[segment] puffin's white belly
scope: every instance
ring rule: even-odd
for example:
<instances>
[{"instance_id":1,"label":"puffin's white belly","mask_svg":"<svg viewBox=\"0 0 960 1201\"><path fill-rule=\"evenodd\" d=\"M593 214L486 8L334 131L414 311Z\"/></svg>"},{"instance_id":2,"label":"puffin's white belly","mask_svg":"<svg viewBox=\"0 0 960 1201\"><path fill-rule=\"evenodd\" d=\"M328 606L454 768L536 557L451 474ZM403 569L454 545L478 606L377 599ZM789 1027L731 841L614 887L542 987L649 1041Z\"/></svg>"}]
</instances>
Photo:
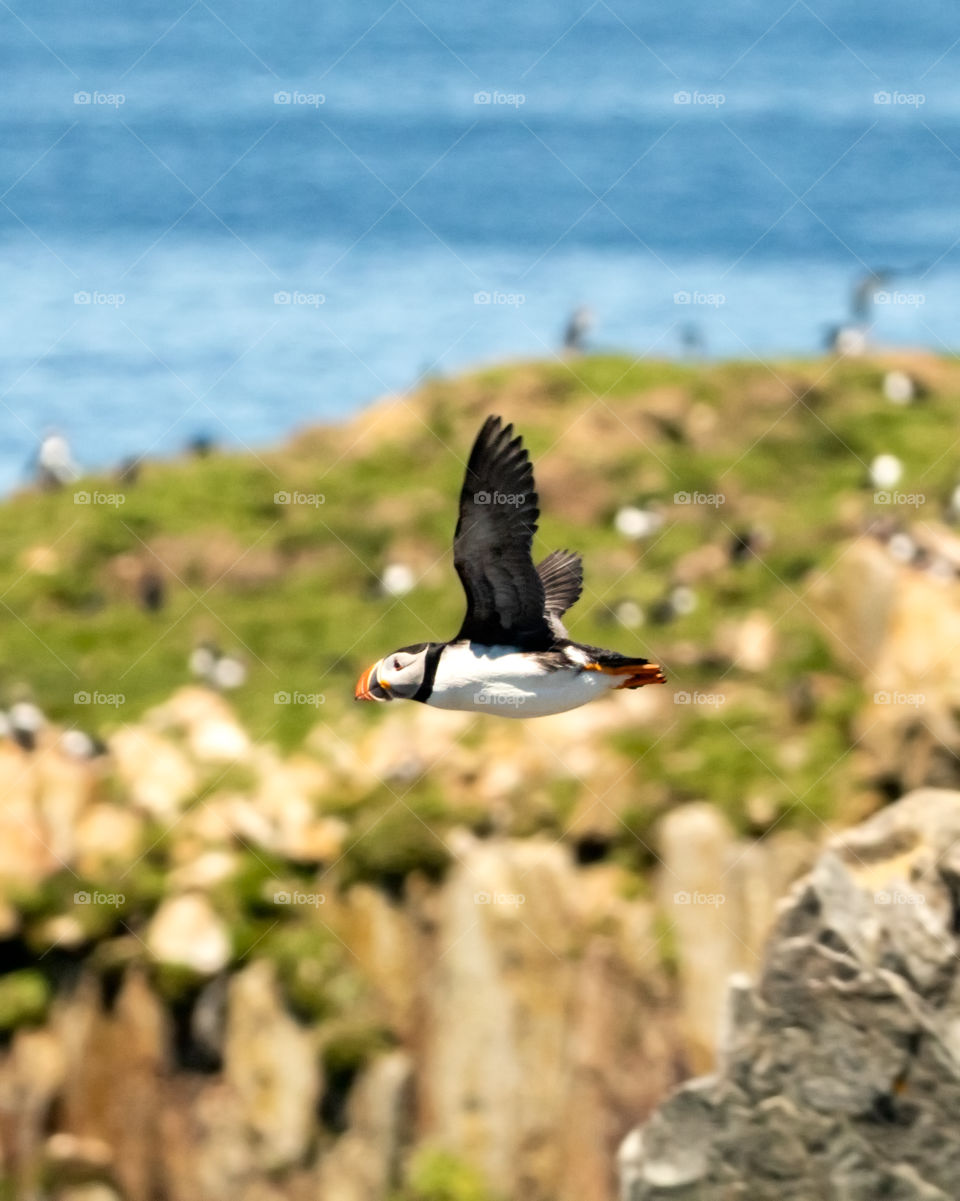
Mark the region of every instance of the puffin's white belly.
<instances>
[{"instance_id":1,"label":"puffin's white belly","mask_svg":"<svg viewBox=\"0 0 960 1201\"><path fill-rule=\"evenodd\" d=\"M551 715L580 707L615 687L623 679L596 671L584 671L574 667L549 670L538 662L533 655L521 653L510 647L491 647L465 644L446 647L441 656L428 705L443 709L478 712L519 719Z\"/></svg>"}]
</instances>

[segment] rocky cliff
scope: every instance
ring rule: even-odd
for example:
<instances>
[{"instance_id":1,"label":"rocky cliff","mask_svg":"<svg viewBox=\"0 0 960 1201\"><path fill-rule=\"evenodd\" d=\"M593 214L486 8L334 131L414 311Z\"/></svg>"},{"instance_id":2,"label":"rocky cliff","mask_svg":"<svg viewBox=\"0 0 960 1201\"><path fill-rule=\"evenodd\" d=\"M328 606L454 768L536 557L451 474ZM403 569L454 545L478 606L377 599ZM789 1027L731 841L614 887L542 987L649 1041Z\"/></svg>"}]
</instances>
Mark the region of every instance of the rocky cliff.
<instances>
[{"instance_id":1,"label":"rocky cliff","mask_svg":"<svg viewBox=\"0 0 960 1201\"><path fill-rule=\"evenodd\" d=\"M759 979L775 905L828 838L919 787L960 788L956 646L960 630L960 504L954 446L960 367L955 361L899 352L866 360L679 365L605 355L492 368L459 380L436 378L401 403L381 403L343 426L314 428L275 450L143 463L137 478L86 480L74 491L18 495L0 511L0 978L0 1194L21 1201L276 1201L319 1197L348 1201L606 1201L616 1193L615 1148L683 1079L715 1071L719 1021L732 972ZM491 411L518 422L535 456L543 519L537 554L568 545L584 553L588 586L570 624L575 638L653 656L666 665L671 687L616 696L570 714L521 724L402 705L357 710L351 691L359 670L387 649L456 630L463 602L448 555L464 448ZM812 966L859 955L858 922L917 922L896 946L925 948L933 908L860 906L851 884L847 934L809 929L781 989L803 989ZM656 1188L711 1189L711 1151L678 1171L671 1147L707 1145L659 1117L645 1134ZM748 1070L768 1078L773 1113L801 1105L786 1085L795 1053L816 1063L817 1037L792 1034ZM720 1122L729 1084L730 1039L719 1079L691 1091ZM824 1149L850 1132L824 1101L828 1063L816 1075ZM891 405L884 382L892 368L917 379L915 403ZM743 1038L777 1009L738 990ZM768 1153L786 1189L803 1141L786 1139ZM890 1132L912 1086L879 1103L878 1130ZM901 1194L921 1161L904 1154L887 1192ZM876 489L875 462L900 474L893 490ZM230 663L228 678L197 662Z\"/></svg>"},{"instance_id":2,"label":"rocky cliff","mask_svg":"<svg viewBox=\"0 0 960 1201\"><path fill-rule=\"evenodd\" d=\"M960 792L926 789L914 793L829 844L813 868L783 904L755 985L743 977L733 980L718 1072L686 1082L620 1149L623 1201L877 1201L953 1201L960 1177Z\"/></svg>"},{"instance_id":3,"label":"rocky cliff","mask_svg":"<svg viewBox=\"0 0 960 1201\"><path fill-rule=\"evenodd\" d=\"M62 1201L295 1201L321 1197L344 1201L480 1201L510 1197L563 1201L614 1196L616 1148L629 1126L690 1072L713 1063L715 1012L731 971L754 962L766 930L772 897L810 861L811 842L788 830L752 844L708 804L680 807L652 835L662 859L656 889L618 861L601 792L572 816L568 838L510 830L524 812L520 799L495 822L517 782L572 762L598 787L610 769L598 733L643 719L656 699L597 705L577 724L562 716L525 739L500 726L475 745L458 740L459 720L413 706L385 716L375 738L350 745L325 737L319 753L285 756L253 743L222 696L192 687L110 737L106 756L77 761L51 727L30 751L0 740L0 852L5 898L0 936L0 1165L11 1198ZM425 772L471 805L439 822L403 799L411 777ZM336 802L367 779L390 782L394 804L371 817Z\"/></svg>"}]
</instances>

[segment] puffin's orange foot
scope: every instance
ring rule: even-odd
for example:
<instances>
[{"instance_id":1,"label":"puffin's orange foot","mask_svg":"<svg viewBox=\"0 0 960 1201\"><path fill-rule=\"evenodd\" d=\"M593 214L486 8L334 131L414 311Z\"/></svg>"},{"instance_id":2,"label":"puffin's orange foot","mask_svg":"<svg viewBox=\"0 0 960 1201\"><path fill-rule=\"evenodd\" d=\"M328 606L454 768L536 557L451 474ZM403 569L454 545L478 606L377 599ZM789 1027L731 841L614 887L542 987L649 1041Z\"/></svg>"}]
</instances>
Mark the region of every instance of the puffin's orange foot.
<instances>
[{"instance_id":1,"label":"puffin's orange foot","mask_svg":"<svg viewBox=\"0 0 960 1201\"><path fill-rule=\"evenodd\" d=\"M631 689L642 687L649 684L666 684L666 678L658 664L648 664L638 670L634 668L628 678L621 684L617 685L614 690Z\"/></svg>"},{"instance_id":2,"label":"puffin's orange foot","mask_svg":"<svg viewBox=\"0 0 960 1201\"><path fill-rule=\"evenodd\" d=\"M616 685L614 690L638 688L649 684L666 683L666 678L659 664L653 663L640 664L635 663L619 664L615 666L596 663L589 664L588 669L615 676L625 676L623 683Z\"/></svg>"}]
</instances>

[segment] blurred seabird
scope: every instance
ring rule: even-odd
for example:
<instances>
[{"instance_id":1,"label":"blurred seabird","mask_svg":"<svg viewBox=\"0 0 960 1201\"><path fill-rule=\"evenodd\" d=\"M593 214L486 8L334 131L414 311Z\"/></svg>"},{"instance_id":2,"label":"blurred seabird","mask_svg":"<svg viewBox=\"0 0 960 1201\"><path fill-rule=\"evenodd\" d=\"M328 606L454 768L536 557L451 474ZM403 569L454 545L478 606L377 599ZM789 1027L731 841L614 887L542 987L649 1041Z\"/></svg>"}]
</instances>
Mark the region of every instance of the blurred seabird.
<instances>
[{"instance_id":1,"label":"blurred seabird","mask_svg":"<svg viewBox=\"0 0 960 1201\"><path fill-rule=\"evenodd\" d=\"M635 540L648 537L660 529L664 523L664 518L660 513L650 509L644 509L632 505L628 505L620 508L614 516L614 525L616 529L622 536Z\"/></svg>"},{"instance_id":2,"label":"blurred seabird","mask_svg":"<svg viewBox=\"0 0 960 1201\"><path fill-rule=\"evenodd\" d=\"M7 714L10 735L21 748L28 751L35 750L38 733L47 725L45 716L37 705L29 701L18 701L11 706Z\"/></svg>"},{"instance_id":3,"label":"blurred seabird","mask_svg":"<svg viewBox=\"0 0 960 1201\"><path fill-rule=\"evenodd\" d=\"M106 745L102 740L79 729L73 728L63 732L60 739L60 748L71 758L79 760L89 760L105 753L107 749Z\"/></svg>"},{"instance_id":4,"label":"blurred seabird","mask_svg":"<svg viewBox=\"0 0 960 1201\"><path fill-rule=\"evenodd\" d=\"M190 454L197 458L203 458L208 457L215 447L215 442L212 436L206 433L199 433L190 439L187 445L187 448Z\"/></svg>"},{"instance_id":5,"label":"blurred seabird","mask_svg":"<svg viewBox=\"0 0 960 1201\"><path fill-rule=\"evenodd\" d=\"M758 557L770 544L771 539L769 533L763 529L754 527L747 529L740 529L733 532L728 545L728 559L733 564L740 564L754 557Z\"/></svg>"},{"instance_id":6,"label":"blurred seabird","mask_svg":"<svg viewBox=\"0 0 960 1201\"><path fill-rule=\"evenodd\" d=\"M628 598L616 602L613 612L616 619L624 628L632 630L640 628L645 622L644 610L637 601Z\"/></svg>"},{"instance_id":7,"label":"blurred seabird","mask_svg":"<svg viewBox=\"0 0 960 1201\"><path fill-rule=\"evenodd\" d=\"M686 616L693 612L696 608L698 603L696 593L686 585L678 585L670 590L667 595L655 603L651 608L650 612L651 620L657 624L665 624L679 617Z\"/></svg>"},{"instance_id":8,"label":"blurred seabird","mask_svg":"<svg viewBox=\"0 0 960 1201\"><path fill-rule=\"evenodd\" d=\"M587 336L595 325L595 316L589 307L580 305L571 314L566 325L563 336L563 348L569 351L578 352L583 351Z\"/></svg>"},{"instance_id":9,"label":"blurred seabird","mask_svg":"<svg viewBox=\"0 0 960 1201\"><path fill-rule=\"evenodd\" d=\"M127 486L131 486L137 483L139 478L142 460L139 456L129 456L122 460L117 469L117 478L120 483Z\"/></svg>"},{"instance_id":10,"label":"blurred seabird","mask_svg":"<svg viewBox=\"0 0 960 1201\"><path fill-rule=\"evenodd\" d=\"M411 567L401 562L393 562L386 565L381 575L380 586L382 593L388 596L399 597L406 595L413 589L416 583L415 573Z\"/></svg>"},{"instance_id":11,"label":"blurred seabird","mask_svg":"<svg viewBox=\"0 0 960 1201\"><path fill-rule=\"evenodd\" d=\"M899 370L893 370L885 374L882 383L882 390L886 399L892 403L901 406L908 405L921 395L921 389L915 380L906 372Z\"/></svg>"},{"instance_id":12,"label":"blurred seabird","mask_svg":"<svg viewBox=\"0 0 960 1201\"><path fill-rule=\"evenodd\" d=\"M219 691L233 690L242 686L247 680L247 669L243 661L234 655L224 654L216 644L210 641L203 641L195 648L189 657L189 666L192 673Z\"/></svg>"},{"instance_id":13,"label":"blurred seabird","mask_svg":"<svg viewBox=\"0 0 960 1201\"><path fill-rule=\"evenodd\" d=\"M840 324L828 327L825 342L825 348L845 357L859 357L865 354L867 349L867 332L865 328L858 326L846 324Z\"/></svg>"},{"instance_id":14,"label":"blurred seabird","mask_svg":"<svg viewBox=\"0 0 960 1201\"><path fill-rule=\"evenodd\" d=\"M691 360L699 359L704 357L706 347L703 332L699 325L693 322L687 322L680 328L680 343L684 357Z\"/></svg>"},{"instance_id":15,"label":"blurred seabird","mask_svg":"<svg viewBox=\"0 0 960 1201\"><path fill-rule=\"evenodd\" d=\"M164 607L166 596L166 587L163 577L156 571L148 569L140 576L137 585L138 598L142 608L149 612L158 612Z\"/></svg>"},{"instance_id":16,"label":"blurred seabird","mask_svg":"<svg viewBox=\"0 0 960 1201\"><path fill-rule=\"evenodd\" d=\"M920 552L918 545L910 535L902 530L891 536L887 543L887 548L892 557L901 563L908 564L914 562Z\"/></svg>"},{"instance_id":17,"label":"blurred seabird","mask_svg":"<svg viewBox=\"0 0 960 1201\"><path fill-rule=\"evenodd\" d=\"M74 462L68 440L57 431L50 431L43 439L38 450L36 462L36 480L39 486L45 490L56 490L77 479L79 475L79 470Z\"/></svg>"},{"instance_id":18,"label":"blurred seabird","mask_svg":"<svg viewBox=\"0 0 960 1201\"><path fill-rule=\"evenodd\" d=\"M902 463L895 455L888 453L883 453L876 456L870 464L869 473L871 485L876 489L887 490L894 488L900 481L903 470Z\"/></svg>"}]
</instances>

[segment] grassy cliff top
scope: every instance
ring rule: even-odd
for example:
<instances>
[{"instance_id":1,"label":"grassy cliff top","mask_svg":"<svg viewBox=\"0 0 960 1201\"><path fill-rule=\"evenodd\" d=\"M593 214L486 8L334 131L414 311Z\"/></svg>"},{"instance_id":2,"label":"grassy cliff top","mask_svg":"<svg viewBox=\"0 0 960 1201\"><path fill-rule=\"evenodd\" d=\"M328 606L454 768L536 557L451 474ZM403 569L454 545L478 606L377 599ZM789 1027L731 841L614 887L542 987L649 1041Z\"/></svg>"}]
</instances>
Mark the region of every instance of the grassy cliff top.
<instances>
[{"instance_id":1,"label":"grassy cliff top","mask_svg":"<svg viewBox=\"0 0 960 1201\"><path fill-rule=\"evenodd\" d=\"M246 659L249 681L231 697L254 736L292 747L320 720L356 728L381 716L352 705L353 682L364 665L396 646L452 634L464 604L450 553L457 497L471 440L485 415L499 412L522 432L534 458L543 514L536 552L566 546L584 553L587 589L568 619L572 636L664 661L673 688L707 688L719 673L711 656L720 623L761 610L776 623L778 654L758 685L774 698L804 672L836 672L820 623L802 596L811 570L829 563L844 540L870 520L897 514L896 506L876 505L866 468L877 453L895 453L904 464L900 493L923 495L918 512L939 520L960 473L956 440L960 363L923 355L892 355L877 359L683 365L601 355L560 362L508 364L455 379L434 379L412 396L384 401L343 425L311 427L276 450L144 463L136 484L101 475L54 494L21 493L0 504L0 703L28 691L55 720L103 730L135 719L188 678L187 655L205 637ZM624 628L613 616L619 602L633 600L649 615L677 580L698 575L692 553L728 546L736 530L762 528L770 542L763 555L695 579L696 609L666 624ZM768 700L724 719L740 722L752 750L732 769L749 772L749 755L781 737ZM632 541L616 531L613 515L628 503L659 509L664 525L649 538ZM923 384L924 399L903 408L884 399L881 381L891 366L907 370ZM407 596L388 598L378 588L380 573L389 562L408 563L419 581ZM138 580L152 572L164 581L165 605L148 613L138 601ZM687 737L712 738L709 719L691 713ZM277 704L278 692L317 697L317 704Z\"/></svg>"}]
</instances>

